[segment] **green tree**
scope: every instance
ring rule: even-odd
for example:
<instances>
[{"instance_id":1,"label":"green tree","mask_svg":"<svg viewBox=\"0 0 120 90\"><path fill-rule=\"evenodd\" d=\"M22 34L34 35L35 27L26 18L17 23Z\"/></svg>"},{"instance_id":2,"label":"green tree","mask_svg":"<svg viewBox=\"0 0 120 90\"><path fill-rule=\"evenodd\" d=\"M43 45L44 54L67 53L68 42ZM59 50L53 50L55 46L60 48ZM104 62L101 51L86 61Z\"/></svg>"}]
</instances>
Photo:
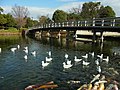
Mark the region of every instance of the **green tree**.
<instances>
[{"instance_id":1,"label":"green tree","mask_svg":"<svg viewBox=\"0 0 120 90\"><path fill-rule=\"evenodd\" d=\"M98 17L98 13L100 5L100 2L91 2L87 3L84 3L82 8L81 15L83 19L90 19Z\"/></svg>"},{"instance_id":2,"label":"green tree","mask_svg":"<svg viewBox=\"0 0 120 90\"><path fill-rule=\"evenodd\" d=\"M7 22L6 21L5 27L16 27L16 22L12 15L9 13L8 14L4 14L4 18L6 18Z\"/></svg>"},{"instance_id":3,"label":"green tree","mask_svg":"<svg viewBox=\"0 0 120 90\"><path fill-rule=\"evenodd\" d=\"M3 8L0 7L0 15L1 13L2 12L4 11Z\"/></svg>"},{"instance_id":4,"label":"green tree","mask_svg":"<svg viewBox=\"0 0 120 90\"><path fill-rule=\"evenodd\" d=\"M52 20L55 22L60 22L67 21L67 13L61 10L56 10L53 15Z\"/></svg>"},{"instance_id":5,"label":"green tree","mask_svg":"<svg viewBox=\"0 0 120 90\"><path fill-rule=\"evenodd\" d=\"M80 14L70 13L68 15L68 21L74 21L81 20L81 18Z\"/></svg>"},{"instance_id":6,"label":"green tree","mask_svg":"<svg viewBox=\"0 0 120 90\"><path fill-rule=\"evenodd\" d=\"M113 9L109 6L103 7L105 6L101 6L100 10L99 11L99 16L100 18L109 17L115 17L115 13Z\"/></svg>"},{"instance_id":7,"label":"green tree","mask_svg":"<svg viewBox=\"0 0 120 90\"><path fill-rule=\"evenodd\" d=\"M1 13L0 16L0 27L2 30L7 22L6 18L4 18L4 17Z\"/></svg>"},{"instance_id":8,"label":"green tree","mask_svg":"<svg viewBox=\"0 0 120 90\"><path fill-rule=\"evenodd\" d=\"M51 19L47 16L49 15L45 16L41 16L39 19L39 23L41 24L50 23L51 21Z\"/></svg>"},{"instance_id":9,"label":"green tree","mask_svg":"<svg viewBox=\"0 0 120 90\"><path fill-rule=\"evenodd\" d=\"M26 25L25 26L26 28L33 27L33 21L29 16L26 20Z\"/></svg>"}]
</instances>

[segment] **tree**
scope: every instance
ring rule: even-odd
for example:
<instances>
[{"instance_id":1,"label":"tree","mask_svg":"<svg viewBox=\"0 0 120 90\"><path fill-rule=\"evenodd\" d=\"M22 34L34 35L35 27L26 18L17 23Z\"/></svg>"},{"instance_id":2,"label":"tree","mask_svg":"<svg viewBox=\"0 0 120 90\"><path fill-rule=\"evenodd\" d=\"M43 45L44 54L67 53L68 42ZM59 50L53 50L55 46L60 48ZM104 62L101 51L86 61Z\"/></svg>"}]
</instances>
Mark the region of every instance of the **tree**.
<instances>
[{"instance_id":1,"label":"tree","mask_svg":"<svg viewBox=\"0 0 120 90\"><path fill-rule=\"evenodd\" d=\"M2 12L4 11L3 8L0 7L0 15L1 13Z\"/></svg>"},{"instance_id":2,"label":"tree","mask_svg":"<svg viewBox=\"0 0 120 90\"><path fill-rule=\"evenodd\" d=\"M26 19L29 13L28 9L27 8L23 6L19 6L15 5L16 6L12 7L12 11L11 11L13 16L15 19L16 20L18 29L19 29L24 26L25 26L26 23Z\"/></svg>"},{"instance_id":3,"label":"tree","mask_svg":"<svg viewBox=\"0 0 120 90\"><path fill-rule=\"evenodd\" d=\"M39 19L40 24L50 23L51 21L51 19L47 16L49 15L45 16L41 16Z\"/></svg>"},{"instance_id":4,"label":"tree","mask_svg":"<svg viewBox=\"0 0 120 90\"><path fill-rule=\"evenodd\" d=\"M67 13L61 10L56 10L53 15L52 20L55 22L62 22L67 21Z\"/></svg>"},{"instance_id":5,"label":"tree","mask_svg":"<svg viewBox=\"0 0 120 90\"><path fill-rule=\"evenodd\" d=\"M100 10L99 11L99 16L100 18L109 17L115 17L115 13L113 9L109 6L103 7L105 6L101 6Z\"/></svg>"},{"instance_id":6,"label":"tree","mask_svg":"<svg viewBox=\"0 0 120 90\"><path fill-rule=\"evenodd\" d=\"M5 17L7 21L6 22L5 27L16 27L16 22L12 15L9 13L8 14L4 14L4 19Z\"/></svg>"},{"instance_id":7,"label":"tree","mask_svg":"<svg viewBox=\"0 0 120 90\"><path fill-rule=\"evenodd\" d=\"M0 28L4 28L4 26L7 22L6 18L4 18L4 17L1 13L0 16Z\"/></svg>"},{"instance_id":8,"label":"tree","mask_svg":"<svg viewBox=\"0 0 120 90\"><path fill-rule=\"evenodd\" d=\"M68 17L68 21L74 21L81 20L81 18L80 14L70 13L69 13L67 17Z\"/></svg>"},{"instance_id":9,"label":"tree","mask_svg":"<svg viewBox=\"0 0 120 90\"><path fill-rule=\"evenodd\" d=\"M79 14L81 13L81 7L80 4L78 8L74 8L74 7L69 10L70 13Z\"/></svg>"},{"instance_id":10,"label":"tree","mask_svg":"<svg viewBox=\"0 0 120 90\"><path fill-rule=\"evenodd\" d=\"M33 26L33 21L29 16L26 20L26 24L25 27L28 28Z\"/></svg>"},{"instance_id":11,"label":"tree","mask_svg":"<svg viewBox=\"0 0 120 90\"><path fill-rule=\"evenodd\" d=\"M66 18L70 21L82 20L81 19L81 15L80 17L81 10L81 6L79 4L79 7L73 8L72 7L69 11L68 18Z\"/></svg>"},{"instance_id":12,"label":"tree","mask_svg":"<svg viewBox=\"0 0 120 90\"><path fill-rule=\"evenodd\" d=\"M87 19L92 19L98 17L98 13L100 6L100 2L90 2L88 3L84 3L82 9L81 14L82 18Z\"/></svg>"}]
</instances>

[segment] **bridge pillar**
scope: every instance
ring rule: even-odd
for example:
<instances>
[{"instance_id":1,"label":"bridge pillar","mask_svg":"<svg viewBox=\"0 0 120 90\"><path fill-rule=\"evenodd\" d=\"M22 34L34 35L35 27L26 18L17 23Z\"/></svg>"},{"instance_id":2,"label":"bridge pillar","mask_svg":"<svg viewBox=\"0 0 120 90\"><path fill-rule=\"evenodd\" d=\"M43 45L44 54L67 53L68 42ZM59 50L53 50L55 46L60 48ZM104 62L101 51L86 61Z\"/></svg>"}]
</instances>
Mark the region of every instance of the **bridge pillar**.
<instances>
[{"instance_id":1,"label":"bridge pillar","mask_svg":"<svg viewBox=\"0 0 120 90\"><path fill-rule=\"evenodd\" d=\"M75 30L74 33L73 38L76 39L77 37L76 31L78 30Z\"/></svg>"},{"instance_id":2,"label":"bridge pillar","mask_svg":"<svg viewBox=\"0 0 120 90\"><path fill-rule=\"evenodd\" d=\"M92 41L95 42L96 42L96 32L97 31L93 30L93 37Z\"/></svg>"},{"instance_id":3,"label":"bridge pillar","mask_svg":"<svg viewBox=\"0 0 120 90\"><path fill-rule=\"evenodd\" d=\"M100 34L100 40L102 43L104 39L103 35L103 31L101 31Z\"/></svg>"}]
</instances>

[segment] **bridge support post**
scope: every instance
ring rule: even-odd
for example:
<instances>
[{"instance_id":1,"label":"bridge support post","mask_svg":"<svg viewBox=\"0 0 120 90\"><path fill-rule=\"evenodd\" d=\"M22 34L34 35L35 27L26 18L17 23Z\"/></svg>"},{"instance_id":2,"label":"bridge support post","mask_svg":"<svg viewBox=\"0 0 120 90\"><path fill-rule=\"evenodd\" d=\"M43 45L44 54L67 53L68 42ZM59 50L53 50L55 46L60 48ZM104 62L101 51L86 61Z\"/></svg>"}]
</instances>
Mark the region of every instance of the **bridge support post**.
<instances>
[{"instance_id":1,"label":"bridge support post","mask_svg":"<svg viewBox=\"0 0 120 90\"><path fill-rule=\"evenodd\" d=\"M101 31L100 34L100 40L102 43L104 39L103 35L103 31Z\"/></svg>"},{"instance_id":2,"label":"bridge support post","mask_svg":"<svg viewBox=\"0 0 120 90\"><path fill-rule=\"evenodd\" d=\"M76 29L74 32L73 38L76 39L77 38Z\"/></svg>"},{"instance_id":3,"label":"bridge support post","mask_svg":"<svg viewBox=\"0 0 120 90\"><path fill-rule=\"evenodd\" d=\"M97 31L93 30L93 37L92 41L95 42L96 40L96 32Z\"/></svg>"},{"instance_id":4,"label":"bridge support post","mask_svg":"<svg viewBox=\"0 0 120 90\"><path fill-rule=\"evenodd\" d=\"M66 33L66 39L69 39L69 30L66 30L67 35Z\"/></svg>"}]
</instances>

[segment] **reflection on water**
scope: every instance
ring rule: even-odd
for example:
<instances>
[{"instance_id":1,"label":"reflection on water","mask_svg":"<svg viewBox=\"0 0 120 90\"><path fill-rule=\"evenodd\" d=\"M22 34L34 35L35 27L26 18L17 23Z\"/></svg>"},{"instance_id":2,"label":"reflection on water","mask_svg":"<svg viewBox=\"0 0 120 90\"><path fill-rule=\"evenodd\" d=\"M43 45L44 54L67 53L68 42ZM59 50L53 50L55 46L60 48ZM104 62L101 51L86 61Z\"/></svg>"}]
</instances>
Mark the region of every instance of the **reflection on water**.
<instances>
[{"instance_id":1,"label":"reflection on water","mask_svg":"<svg viewBox=\"0 0 120 90\"><path fill-rule=\"evenodd\" d=\"M120 72L120 66L119 57L117 56L113 56L113 52L117 52L118 53L120 49L120 42L114 40L110 41L104 41L104 43L96 43L77 41L71 40L67 40L64 38L57 38L59 39L53 38L49 38L43 37L39 39L36 39L24 38L17 36L14 37L9 37L1 38L0 41L0 46L2 49L2 51L0 55L0 90L24 90L25 87L32 84L40 84L45 83L49 81L56 81L54 82L58 84L59 87L55 89L58 90L76 90L80 85L80 84L76 85L66 83L71 80L77 80L81 81L81 84L88 83L92 80L93 76L93 75L98 73L97 69L97 65L95 64L95 60L97 60L97 54L101 54L102 53L104 54L104 58L109 55L110 57L110 61L108 64L105 62L100 63L102 74L104 74L108 77L117 79L120 83L120 78L118 77ZM53 59L48 66L43 69L42 66L41 62L46 59L44 58L48 55L48 51L52 51L52 57ZM70 68L66 70L64 70L63 65L62 63L66 60L64 56L66 52L69 56L68 59L72 61L73 66ZM78 58L82 58L82 61L85 61L90 62L89 66L83 66L82 62L76 63L74 59L75 54ZM20 45L20 49L17 49L14 54L9 50L13 47L17 47L17 45ZM29 53L27 54L23 51L25 46L28 46L28 49ZM95 52L95 56L94 58L88 53L94 51ZM90 56L86 59L81 57L87 53ZM36 57L35 57L30 53L34 51L36 51ZM26 55L28 55L27 59L26 61L24 57Z\"/></svg>"}]
</instances>

